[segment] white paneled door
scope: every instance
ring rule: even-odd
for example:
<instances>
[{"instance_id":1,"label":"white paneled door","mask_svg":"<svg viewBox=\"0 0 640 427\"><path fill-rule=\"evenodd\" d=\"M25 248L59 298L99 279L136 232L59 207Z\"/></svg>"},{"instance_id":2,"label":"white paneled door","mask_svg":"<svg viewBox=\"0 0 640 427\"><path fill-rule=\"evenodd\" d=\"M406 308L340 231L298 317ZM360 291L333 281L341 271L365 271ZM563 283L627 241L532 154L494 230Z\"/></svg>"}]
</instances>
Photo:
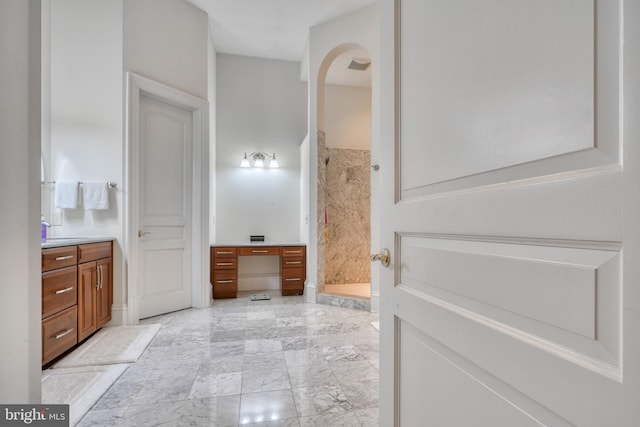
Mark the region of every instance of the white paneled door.
<instances>
[{"instance_id":1,"label":"white paneled door","mask_svg":"<svg viewBox=\"0 0 640 427\"><path fill-rule=\"evenodd\" d=\"M639 99L637 85L640 72L638 45L639 3L612 1L563 0L382 0L382 30L382 243L391 250L391 265L381 268L381 426L640 426L639 272L640 248L638 117Z\"/></svg>"},{"instance_id":2,"label":"white paneled door","mask_svg":"<svg viewBox=\"0 0 640 427\"><path fill-rule=\"evenodd\" d=\"M138 255L138 305L139 319L191 307L192 278L191 232L192 158L193 124L192 112L163 101L142 94L139 103L138 177Z\"/></svg>"}]
</instances>

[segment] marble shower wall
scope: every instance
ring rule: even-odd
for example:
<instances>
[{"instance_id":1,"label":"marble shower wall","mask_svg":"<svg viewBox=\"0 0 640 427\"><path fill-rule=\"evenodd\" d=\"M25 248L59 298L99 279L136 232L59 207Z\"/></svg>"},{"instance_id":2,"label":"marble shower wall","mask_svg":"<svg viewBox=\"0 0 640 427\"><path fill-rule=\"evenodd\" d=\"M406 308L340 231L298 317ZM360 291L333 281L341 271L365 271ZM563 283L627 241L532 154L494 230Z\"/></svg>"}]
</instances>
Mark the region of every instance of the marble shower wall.
<instances>
[{"instance_id":1,"label":"marble shower wall","mask_svg":"<svg viewBox=\"0 0 640 427\"><path fill-rule=\"evenodd\" d=\"M370 283L370 151L338 148L324 148L325 155L320 158L324 164L324 199L326 211L321 213L323 235L320 241L324 243L324 284Z\"/></svg>"},{"instance_id":2,"label":"marble shower wall","mask_svg":"<svg viewBox=\"0 0 640 427\"><path fill-rule=\"evenodd\" d=\"M318 180L317 211L318 225L317 230L318 252L317 293L323 293L325 282L325 238L324 211L326 204L326 159L328 155L326 144L326 135L324 131L319 130L317 135L318 139L318 154L317 158Z\"/></svg>"}]
</instances>

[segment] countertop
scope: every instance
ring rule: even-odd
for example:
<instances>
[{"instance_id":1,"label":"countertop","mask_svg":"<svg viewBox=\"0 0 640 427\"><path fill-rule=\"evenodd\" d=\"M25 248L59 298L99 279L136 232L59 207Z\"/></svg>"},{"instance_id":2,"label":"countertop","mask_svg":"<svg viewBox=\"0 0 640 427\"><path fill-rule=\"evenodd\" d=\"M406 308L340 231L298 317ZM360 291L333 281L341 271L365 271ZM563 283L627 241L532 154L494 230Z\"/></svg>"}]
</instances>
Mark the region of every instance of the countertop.
<instances>
[{"instance_id":1,"label":"countertop","mask_svg":"<svg viewBox=\"0 0 640 427\"><path fill-rule=\"evenodd\" d=\"M209 245L212 247L250 247L273 246L306 246L306 243L300 242L227 242L225 243L216 243Z\"/></svg>"},{"instance_id":2,"label":"countertop","mask_svg":"<svg viewBox=\"0 0 640 427\"><path fill-rule=\"evenodd\" d=\"M41 242L41 249L59 247L102 242L113 241L116 239L112 237L51 237Z\"/></svg>"}]
</instances>

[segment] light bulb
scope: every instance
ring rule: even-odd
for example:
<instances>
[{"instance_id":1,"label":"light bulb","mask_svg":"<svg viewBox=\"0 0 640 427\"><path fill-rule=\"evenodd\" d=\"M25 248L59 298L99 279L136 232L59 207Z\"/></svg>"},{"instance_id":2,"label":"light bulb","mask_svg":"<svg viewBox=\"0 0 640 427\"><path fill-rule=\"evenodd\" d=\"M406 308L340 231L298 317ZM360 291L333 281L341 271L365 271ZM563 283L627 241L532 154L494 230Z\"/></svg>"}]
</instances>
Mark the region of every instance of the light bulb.
<instances>
[{"instance_id":1,"label":"light bulb","mask_svg":"<svg viewBox=\"0 0 640 427\"><path fill-rule=\"evenodd\" d=\"M270 162L270 168L278 168L279 166L278 162L277 161L274 153L272 158Z\"/></svg>"},{"instance_id":2,"label":"light bulb","mask_svg":"<svg viewBox=\"0 0 640 427\"><path fill-rule=\"evenodd\" d=\"M250 164L248 159L247 158L246 152L245 151L243 160L241 162L240 167L244 167L245 168L250 167Z\"/></svg>"}]
</instances>

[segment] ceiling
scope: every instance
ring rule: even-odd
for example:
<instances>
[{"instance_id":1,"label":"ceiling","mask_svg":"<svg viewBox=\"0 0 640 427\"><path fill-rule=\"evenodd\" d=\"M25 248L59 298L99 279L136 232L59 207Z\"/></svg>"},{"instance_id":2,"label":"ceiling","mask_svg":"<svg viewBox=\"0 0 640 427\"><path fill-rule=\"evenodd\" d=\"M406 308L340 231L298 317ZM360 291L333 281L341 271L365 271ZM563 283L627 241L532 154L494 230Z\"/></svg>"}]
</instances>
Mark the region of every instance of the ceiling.
<instances>
[{"instance_id":1,"label":"ceiling","mask_svg":"<svg viewBox=\"0 0 640 427\"><path fill-rule=\"evenodd\" d=\"M208 13L216 51L220 53L292 61L302 61L309 31L312 27L376 2L378 0L186 0L190 3ZM370 69L364 72L349 71L343 72L343 66L331 66L327 81L336 84L344 84L362 86L370 86ZM344 57L338 58L334 64L345 63L344 69L352 59ZM363 52L357 52L354 57L363 57Z\"/></svg>"}]
</instances>

